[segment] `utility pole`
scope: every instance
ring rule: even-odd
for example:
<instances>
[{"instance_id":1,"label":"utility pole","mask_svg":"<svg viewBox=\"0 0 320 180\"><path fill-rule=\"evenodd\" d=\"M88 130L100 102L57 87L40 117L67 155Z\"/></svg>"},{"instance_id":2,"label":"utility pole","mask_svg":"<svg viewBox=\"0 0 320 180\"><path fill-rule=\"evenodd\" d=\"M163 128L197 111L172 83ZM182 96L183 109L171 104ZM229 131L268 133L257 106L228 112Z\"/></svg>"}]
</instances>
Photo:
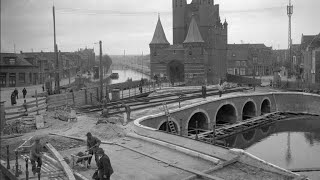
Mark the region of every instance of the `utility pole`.
<instances>
[{"instance_id":1,"label":"utility pole","mask_svg":"<svg viewBox=\"0 0 320 180\"><path fill-rule=\"evenodd\" d=\"M142 53L142 59L141 63L142 67L142 80L143 78L144 69L143 66L143 50Z\"/></svg>"},{"instance_id":2,"label":"utility pole","mask_svg":"<svg viewBox=\"0 0 320 180\"><path fill-rule=\"evenodd\" d=\"M99 41L100 51L100 69L99 67L100 75L100 99L103 99L103 81L102 66L102 41Z\"/></svg>"},{"instance_id":3,"label":"utility pole","mask_svg":"<svg viewBox=\"0 0 320 180\"><path fill-rule=\"evenodd\" d=\"M287 7L287 14L289 18L288 36L288 44L289 58L289 62L291 65L291 73L292 75L294 71L294 67L292 59L292 46L291 31L291 17L293 13L293 5L291 4L291 0L289 0L289 5Z\"/></svg>"},{"instance_id":4,"label":"utility pole","mask_svg":"<svg viewBox=\"0 0 320 180\"><path fill-rule=\"evenodd\" d=\"M60 84L59 71L60 73L59 67L58 52L57 54L58 48L56 42L56 35L55 20L55 8L53 5L53 17L54 33L54 56L56 63L56 75L55 79L56 91L58 93L60 93Z\"/></svg>"}]
</instances>

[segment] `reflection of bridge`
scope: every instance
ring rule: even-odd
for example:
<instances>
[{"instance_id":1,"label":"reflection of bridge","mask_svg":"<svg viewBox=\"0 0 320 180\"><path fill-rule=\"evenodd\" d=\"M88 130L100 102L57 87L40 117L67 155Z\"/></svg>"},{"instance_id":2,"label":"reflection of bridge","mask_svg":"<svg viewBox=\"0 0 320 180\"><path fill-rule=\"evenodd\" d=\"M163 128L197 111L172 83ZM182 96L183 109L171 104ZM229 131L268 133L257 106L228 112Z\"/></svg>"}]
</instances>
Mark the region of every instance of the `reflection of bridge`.
<instances>
[{"instance_id":1,"label":"reflection of bridge","mask_svg":"<svg viewBox=\"0 0 320 180\"><path fill-rule=\"evenodd\" d=\"M252 117L259 116L266 113L278 111L287 111L287 110L300 112L311 111L318 114L320 111L316 111L319 105L320 97L304 96L293 93L285 94L287 93L263 93L265 94L238 95L226 97L219 99L195 104L171 111L171 119L173 122L180 135L188 135L188 132L194 129L212 130L213 126L217 124L230 123L238 122ZM161 129L161 127L165 127L167 122L166 116L162 115L158 115L140 123L142 124L155 129ZM315 102L315 98L319 98L319 100Z\"/></svg>"}]
</instances>

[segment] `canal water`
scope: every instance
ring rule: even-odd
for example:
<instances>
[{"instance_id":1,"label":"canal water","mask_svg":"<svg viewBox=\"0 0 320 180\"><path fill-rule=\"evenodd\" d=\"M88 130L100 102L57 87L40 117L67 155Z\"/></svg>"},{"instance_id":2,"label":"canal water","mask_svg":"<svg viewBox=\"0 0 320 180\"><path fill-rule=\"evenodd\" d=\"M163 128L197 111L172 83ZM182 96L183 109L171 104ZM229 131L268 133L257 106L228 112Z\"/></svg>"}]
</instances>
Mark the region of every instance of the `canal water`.
<instances>
[{"instance_id":1,"label":"canal water","mask_svg":"<svg viewBox=\"0 0 320 180\"><path fill-rule=\"evenodd\" d=\"M307 117L292 118L281 121L236 135L224 139L225 144L229 147L243 149L252 154L271 163L286 169L309 168L320 168L320 117L312 117ZM320 180L320 171L316 172L298 173L306 175L311 179Z\"/></svg>"},{"instance_id":2,"label":"canal water","mask_svg":"<svg viewBox=\"0 0 320 180\"><path fill-rule=\"evenodd\" d=\"M122 70L112 70L112 73L117 73L119 74L119 78L117 79L111 79L110 83L113 84L125 82L130 78L132 78L133 81L137 80L141 80L141 78L147 79L151 79L150 78L149 76L133 70L129 69L124 69Z\"/></svg>"}]
</instances>

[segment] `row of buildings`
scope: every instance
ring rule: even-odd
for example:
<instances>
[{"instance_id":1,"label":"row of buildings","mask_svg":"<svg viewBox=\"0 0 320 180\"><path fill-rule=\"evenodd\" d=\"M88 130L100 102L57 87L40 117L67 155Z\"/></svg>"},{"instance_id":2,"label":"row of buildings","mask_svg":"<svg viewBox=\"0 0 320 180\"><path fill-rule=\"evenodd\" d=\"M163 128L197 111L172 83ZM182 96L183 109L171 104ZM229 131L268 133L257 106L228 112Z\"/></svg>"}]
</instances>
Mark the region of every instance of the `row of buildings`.
<instances>
[{"instance_id":1,"label":"row of buildings","mask_svg":"<svg viewBox=\"0 0 320 180\"><path fill-rule=\"evenodd\" d=\"M308 36L302 35L301 44L296 44L292 45L292 60L289 60L288 50L275 50L263 44L228 44L228 24L226 20L222 23L220 19L219 4L214 4L214 0L194 0L188 4L186 0L172 0L173 16L173 44L169 43L165 34L159 17L154 33L153 37L149 45L150 49L150 60L151 76L155 75L166 78L172 81L178 81L214 84L225 78L226 73L241 76L263 76L272 75L276 71L281 71L282 75L295 75L303 80L310 82L317 82L317 72L319 48L319 35Z\"/></svg>"},{"instance_id":2,"label":"row of buildings","mask_svg":"<svg viewBox=\"0 0 320 180\"><path fill-rule=\"evenodd\" d=\"M18 53L0 53L0 87L15 87L42 84L49 80L50 82L55 76L56 72L55 60L55 56L53 52L22 52ZM95 56L94 50L85 48L86 49L81 49L75 52L58 52L59 68L60 78L66 78L70 75L72 78L76 73L86 71L90 69L90 67L94 66Z\"/></svg>"}]
</instances>

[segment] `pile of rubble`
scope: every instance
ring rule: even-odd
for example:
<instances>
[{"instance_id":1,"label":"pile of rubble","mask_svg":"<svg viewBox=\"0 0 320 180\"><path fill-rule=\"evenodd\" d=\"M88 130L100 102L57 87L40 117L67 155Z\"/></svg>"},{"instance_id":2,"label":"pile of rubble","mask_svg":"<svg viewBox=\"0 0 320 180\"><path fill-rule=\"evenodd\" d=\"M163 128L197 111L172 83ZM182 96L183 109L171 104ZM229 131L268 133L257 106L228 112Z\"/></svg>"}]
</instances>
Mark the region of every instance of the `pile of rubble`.
<instances>
[{"instance_id":1,"label":"pile of rubble","mask_svg":"<svg viewBox=\"0 0 320 180\"><path fill-rule=\"evenodd\" d=\"M11 135L9 134L14 134L27 133L32 131L36 129L36 121L35 123L36 117L34 116L26 116L15 120L7 121L4 127L3 133L6 134Z\"/></svg>"},{"instance_id":2,"label":"pile of rubble","mask_svg":"<svg viewBox=\"0 0 320 180\"><path fill-rule=\"evenodd\" d=\"M64 108L66 109L56 109L55 112L55 118L59 119L60 120L69 122L72 121L77 121L76 111L69 108Z\"/></svg>"}]
</instances>

